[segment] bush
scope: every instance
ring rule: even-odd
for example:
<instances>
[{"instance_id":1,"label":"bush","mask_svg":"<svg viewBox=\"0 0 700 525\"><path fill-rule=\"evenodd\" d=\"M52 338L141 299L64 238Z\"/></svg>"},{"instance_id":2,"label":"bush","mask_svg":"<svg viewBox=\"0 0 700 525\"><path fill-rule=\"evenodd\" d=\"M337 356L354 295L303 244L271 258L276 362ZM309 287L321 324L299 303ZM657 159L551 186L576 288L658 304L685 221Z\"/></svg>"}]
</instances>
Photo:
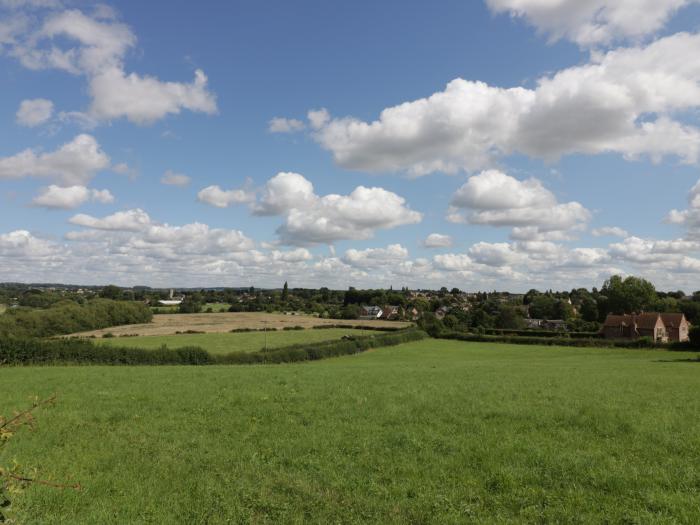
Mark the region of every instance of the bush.
<instances>
[{"instance_id":1,"label":"bush","mask_svg":"<svg viewBox=\"0 0 700 525\"><path fill-rule=\"evenodd\" d=\"M693 348L700 348L700 326L691 326L689 333L689 345Z\"/></svg>"},{"instance_id":2,"label":"bush","mask_svg":"<svg viewBox=\"0 0 700 525\"><path fill-rule=\"evenodd\" d=\"M285 331L289 331L304 330L304 327L300 326L287 326L283 327L284 332Z\"/></svg>"}]
</instances>

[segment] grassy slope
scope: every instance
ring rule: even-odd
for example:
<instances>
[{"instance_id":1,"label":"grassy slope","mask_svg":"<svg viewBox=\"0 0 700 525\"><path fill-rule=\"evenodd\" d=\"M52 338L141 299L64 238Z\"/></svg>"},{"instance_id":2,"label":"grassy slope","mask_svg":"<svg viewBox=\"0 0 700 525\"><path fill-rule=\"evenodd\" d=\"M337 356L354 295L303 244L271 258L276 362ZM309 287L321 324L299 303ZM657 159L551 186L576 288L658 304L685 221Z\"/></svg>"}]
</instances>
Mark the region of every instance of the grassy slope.
<instances>
[{"instance_id":1,"label":"grassy slope","mask_svg":"<svg viewBox=\"0 0 700 525\"><path fill-rule=\"evenodd\" d=\"M226 522L382 522L483 523L544 521L570 523L695 523L700 512L700 363L682 362L690 355L657 351L541 348L429 340L344 358L297 365L237 367L97 367L0 369L0 413L22 405L30 394L60 393L58 405L41 413L37 432L22 435L8 450L14 458L65 479L78 480L86 487L80 494L33 486L21 499L21 516L27 523Z\"/></svg>"},{"instance_id":2,"label":"grassy slope","mask_svg":"<svg viewBox=\"0 0 700 525\"><path fill-rule=\"evenodd\" d=\"M276 348L301 343L311 343L335 339L339 339L345 335L361 336L379 334L375 331L346 329L325 329L321 330L307 330L271 331L267 332L267 336L261 332L223 333L193 334L184 334L165 336L122 337L96 339L95 343L129 347L148 348L158 348L164 344L171 348L175 348L192 345L199 346L212 353L227 353L235 351L241 351L252 352L261 350L264 346L266 336L268 348Z\"/></svg>"}]
</instances>

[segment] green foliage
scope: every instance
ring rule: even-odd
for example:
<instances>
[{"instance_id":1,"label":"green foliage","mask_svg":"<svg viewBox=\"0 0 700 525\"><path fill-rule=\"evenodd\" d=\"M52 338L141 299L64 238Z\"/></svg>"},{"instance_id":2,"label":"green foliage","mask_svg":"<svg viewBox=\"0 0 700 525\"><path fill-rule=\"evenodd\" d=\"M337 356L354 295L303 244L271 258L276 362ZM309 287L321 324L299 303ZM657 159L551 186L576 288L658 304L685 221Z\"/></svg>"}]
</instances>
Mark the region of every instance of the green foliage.
<instances>
[{"instance_id":1,"label":"green foliage","mask_svg":"<svg viewBox=\"0 0 700 525\"><path fill-rule=\"evenodd\" d=\"M690 345L694 348L700 348L700 326L692 326L689 331L689 341Z\"/></svg>"},{"instance_id":2,"label":"green foliage","mask_svg":"<svg viewBox=\"0 0 700 525\"><path fill-rule=\"evenodd\" d=\"M121 301L114 301L106 299L96 299L81 305L71 302L59 303L45 310L14 311L0 317L0 338L7 337L47 337L104 328L111 326L151 322L152 314L149 308L141 303Z\"/></svg>"},{"instance_id":3,"label":"green foliage","mask_svg":"<svg viewBox=\"0 0 700 525\"><path fill-rule=\"evenodd\" d=\"M218 354L209 352L198 346L184 346L180 348L171 349L164 345L158 348L150 349L112 345L95 344L92 340L77 338L49 339L22 339L12 338L0 339L0 364L11 365L99 364L110 365L189 365L274 363L313 360L361 352L370 348L395 345L424 338L426 333L415 329L407 329L390 333L361 337L350 337L343 339L300 344L256 352L234 351Z\"/></svg>"},{"instance_id":4,"label":"green foliage","mask_svg":"<svg viewBox=\"0 0 700 525\"><path fill-rule=\"evenodd\" d=\"M635 340L613 340L597 338L584 338L527 336L513 335L493 335L459 332L452 332L444 331L437 337L444 339L474 342L497 343L503 343L521 345L559 346L605 348L668 348L687 349L685 344L669 344L665 345L656 343L650 338L642 337Z\"/></svg>"},{"instance_id":5,"label":"green foliage","mask_svg":"<svg viewBox=\"0 0 700 525\"><path fill-rule=\"evenodd\" d=\"M187 295L179 306L179 313L199 313L202 311L203 305L202 301L197 296L193 295Z\"/></svg>"},{"instance_id":6,"label":"green foliage","mask_svg":"<svg viewBox=\"0 0 700 525\"><path fill-rule=\"evenodd\" d=\"M615 275L606 281L601 290L601 294L607 298L606 311L612 313L620 314L625 313L637 313L650 310L657 301L657 295L654 285L648 281L642 278L631 276L624 279L620 275Z\"/></svg>"}]
</instances>

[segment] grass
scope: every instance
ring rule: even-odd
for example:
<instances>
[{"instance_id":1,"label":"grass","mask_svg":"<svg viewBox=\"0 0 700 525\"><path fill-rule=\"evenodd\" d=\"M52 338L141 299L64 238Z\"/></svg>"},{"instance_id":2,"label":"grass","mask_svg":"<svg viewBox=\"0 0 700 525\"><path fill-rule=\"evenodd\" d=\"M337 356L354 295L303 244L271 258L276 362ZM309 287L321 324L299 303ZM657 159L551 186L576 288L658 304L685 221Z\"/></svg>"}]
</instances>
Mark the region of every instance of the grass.
<instances>
[{"instance_id":1,"label":"grass","mask_svg":"<svg viewBox=\"0 0 700 525\"><path fill-rule=\"evenodd\" d=\"M428 340L343 358L296 365L233 367L90 367L0 368L0 414L25 405L28 395L58 393L58 404L39 413L37 430L12 439L6 455L57 479L82 482L84 490L78 493L34 486L15 500L20 523L462 523L698 523L700 509L700 363L687 361L695 355L660 351L556 348Z\"/></svg>"},{"instance_id":2,"label":"grass","mask_svg":"<svg viewBox=\"0 0 700 525\"><path fill-rule=\"evenodd\" d=\"M255 352L263 348L267 339L267 348L277 348L302 343L310 343L338 339L346 335L364 336L377 334L378 332L366 330L342 329L312 330L270 331L266 334L262 332L186 334L159 336L119 337L94 340L98 344L105 344L120 346L152 349L165 345L171 348L187 346L198 346L212 353L223 354L236 351Z\"/></svg>"},{"instance_id":3,"label":"grass","mask_svg":"<svg viewBox=\"0 0 700 525\"><path fill-rule=\"evenodd\" d=\"M0 304L0 315L4 313L7 309L7 305L3 304Z\"/></svg>"},{"instance_id":4,"label":"grass","mask_svg":"<svg viewBox=\"0 0 700 525\"><path fill-rule=\"evenodd\" d=\"M207 312L210 307L214 313L228 312L231 305L227 303L206 303L203 308L203 311Z\"/></svg>"}]
</instances>

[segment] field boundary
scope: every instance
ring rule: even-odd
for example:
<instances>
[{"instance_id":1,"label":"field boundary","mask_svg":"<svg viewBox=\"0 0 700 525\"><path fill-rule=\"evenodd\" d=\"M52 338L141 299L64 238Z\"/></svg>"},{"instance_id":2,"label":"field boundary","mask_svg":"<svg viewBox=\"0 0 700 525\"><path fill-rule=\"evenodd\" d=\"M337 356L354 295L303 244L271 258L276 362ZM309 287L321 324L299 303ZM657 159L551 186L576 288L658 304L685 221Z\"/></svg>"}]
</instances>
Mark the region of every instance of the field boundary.
<instances>
[{"instance_id":1,"label":"field boundary","mask_svg":"<svg viewBox=\"0 0 700 525\"><path fill-rule=\"evenodd\" d=\"M92 340L83 338L61 339L15 339L9 338L0 340L0 366L43 365L165 365L266 364L287 363L316 360L360 353L373 348L393 346L426 338L428 334L415 328L409 328L402 331L377 335L355 337L351 336L341 339L309 344L299 344L255 352L236 351L225 354L213 354L196 345L170 349L166 346L156 349L130 348L126 347L97 345Z\"/></svg>"},{"instance_id":2,"label":"field boundary","mask_svg":"<svg viewBox=\"0 0 700 525\"><path fill-rule=\"evenodd\" d=\"M446 331L434 335L436 339L456 340L468 342L503 343L525 345L557 346L603 348L629 348L652 349L680 351L700 351L700 348L693 347L690 343L656 343L647 338L642 338L635 340L620 340L596 338L539 337L533 336L528 337L512 335L491 335Z\"/></svg>"}]
</instances>

